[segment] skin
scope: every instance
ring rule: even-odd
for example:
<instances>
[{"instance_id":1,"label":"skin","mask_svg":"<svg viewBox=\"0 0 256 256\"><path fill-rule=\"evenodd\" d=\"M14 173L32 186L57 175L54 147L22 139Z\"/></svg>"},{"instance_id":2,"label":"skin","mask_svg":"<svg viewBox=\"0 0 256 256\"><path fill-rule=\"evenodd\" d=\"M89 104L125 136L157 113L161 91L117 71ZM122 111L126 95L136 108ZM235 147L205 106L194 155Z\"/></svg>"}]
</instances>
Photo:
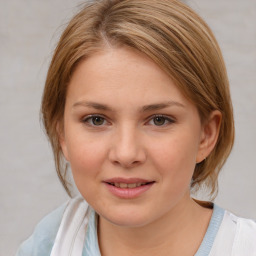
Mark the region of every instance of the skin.
<instances>
[{"instance_id":1,"label":"skin","mask_svg":"<svg viewBox=\"0 0 256 256\"><path fill-rule=\"evenodd\" d=\"M179 91L169 76L147 57L126 47L104 49L79 64L72 77L68 89L64 114L64 128L60 135L61 146L65 157L70 163L76 185L81 194L99 215L99 225L98 234L100 247L102 255L193 255L199 247L207 228L213 210L204 208L190 198L190 183L196 163L200 162L208 156L216 143L221 116L218 111L214 111L206 122L202 125L196 107ZM154 181L153 185L145 192L138 197L131 199L125 199L115 196L106 188L104 181L113 177L138 178ZM92 119L90 115L97 115L99 119Z\"/></svg>"}]
</instances>

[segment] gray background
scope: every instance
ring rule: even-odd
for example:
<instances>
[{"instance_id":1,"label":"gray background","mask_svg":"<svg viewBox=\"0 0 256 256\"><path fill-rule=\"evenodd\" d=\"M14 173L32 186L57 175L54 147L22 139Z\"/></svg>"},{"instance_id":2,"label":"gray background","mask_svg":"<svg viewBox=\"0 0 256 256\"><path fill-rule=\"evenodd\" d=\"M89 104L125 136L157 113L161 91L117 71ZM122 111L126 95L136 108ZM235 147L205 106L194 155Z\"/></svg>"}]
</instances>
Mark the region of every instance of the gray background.
<instances>
[{"instance_id":1,"label":"gray background","mask_svg":"<svg viewBox=\"0 0 256 256\"><path fill-rule=\"evenodd\" d=\"M44 1L34 0L0 0L0 125L0 228L0 256L13 255L21 241L31 234L35 225L44 215L64 202L68 198L61 186L55 173L51 150L40 125L39 118L40 101L47 69L53 50L59 35L70 16L76 12L79 1L73 0L48 0ZM256 207L255 203L256 189L256 88L256 0L194 0L187 2L204 17L213 30L222 48L229 75L235 114L236 128L236 142L232 153L220 176L220 185L219 194L216 201L219 205L245 217L256 218Z\"/></svg>"}]
</instances>

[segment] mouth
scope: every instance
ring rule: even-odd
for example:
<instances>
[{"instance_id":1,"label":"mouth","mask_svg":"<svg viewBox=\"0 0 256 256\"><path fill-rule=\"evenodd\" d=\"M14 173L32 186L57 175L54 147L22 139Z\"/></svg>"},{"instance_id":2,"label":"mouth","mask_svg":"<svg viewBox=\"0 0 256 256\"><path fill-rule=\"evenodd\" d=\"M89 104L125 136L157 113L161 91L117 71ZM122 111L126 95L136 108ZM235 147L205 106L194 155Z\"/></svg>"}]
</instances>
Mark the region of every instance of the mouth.
<instances>
[{"instance_id":1,"label":"mouth","mask_svg":"<svg viewBox=\"0 0 256 256\"><path fill-rule=\"evenodd\" d=\"M150 190L155 183L155 181L151 181L142 179L132 178L128 179L120 178L112 178L114 179L105 180L104 182L109 192L113 195L119 198L124 199L133 199L139 197L145 193L146 193L146 191Z\"/></svg>"},{"instance_id":2,"label":"mouth","mask_svg":"<svg viewBox=\"0 0 256 256\"><path fill-rule=\"evenodd\" d=\"M155 183L154 182L154 181L150 182L145 182L141 183L143 182L133 183L127 183L119 182L121 183L117 182L105 182L108 184L118 188L127 189L127 188L130 189L139 187L144 186L151 184Z\"/></svg>"}]
</instances>

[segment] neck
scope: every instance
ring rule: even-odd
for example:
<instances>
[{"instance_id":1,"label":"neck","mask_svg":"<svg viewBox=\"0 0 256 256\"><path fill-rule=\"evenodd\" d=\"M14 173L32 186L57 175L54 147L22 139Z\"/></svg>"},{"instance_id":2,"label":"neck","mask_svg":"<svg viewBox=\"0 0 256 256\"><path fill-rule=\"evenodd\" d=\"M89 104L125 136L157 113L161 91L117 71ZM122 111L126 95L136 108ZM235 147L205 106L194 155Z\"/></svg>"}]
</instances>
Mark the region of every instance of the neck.
<instances>
[{"instance_id":1,"label":"neck","mask_svg":"<svg viewBox=\"0 0 256 256\"><path fill-rule=\"evenodd\" d=\"M129 256L159 255L163 256L168 255L194 255L199 247L206 231L210 220L212 211L202 207L189 197L189 200L178 205L159 219L147 225L140 227L124 227L115 225L100 217L99 220L99 228L98 232L100 249L101 247L102 256L116 255Z\"/></svg>"}]
</instances>

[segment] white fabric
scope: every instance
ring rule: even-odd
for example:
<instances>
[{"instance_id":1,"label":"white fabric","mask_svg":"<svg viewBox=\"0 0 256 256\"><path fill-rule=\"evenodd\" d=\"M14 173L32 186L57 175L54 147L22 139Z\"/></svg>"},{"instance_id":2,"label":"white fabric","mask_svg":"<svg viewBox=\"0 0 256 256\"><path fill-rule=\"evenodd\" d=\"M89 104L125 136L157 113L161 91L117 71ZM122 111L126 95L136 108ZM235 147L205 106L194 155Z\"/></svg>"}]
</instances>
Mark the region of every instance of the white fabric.
<instances>
[{"instance_id":1,"label":"white fabric","mask_svg":"<svg viewBox=\"0 0 256 256\"><path fill-rule=\"evenodd\" d=\"M216 237L211 251L209 256L256 256L256 222L251 220L238 217L231 213L227 211L225 211L224 217Z\"/></svg>"},{"instance_id":2,"label":"white fabric","mask_svg":"<svg viewBox=\"0 0 256 256\"><path fill-rule=\"evenodd\" d=\"M89 216L95 216L90 214L91 210L87 203L81 198L75 198L70 201L65 211L56 237L51 256L82 256L84 245L86 245L85 255L91 256L100 255L98 247L96 221L91 218L89 222ZM256 256L256 222L246 219L238 217L227 211L225 211L220 225L210 251L209 256ZM85 242L86 233L87 229L89 234Z\"/></svg>"},{"instance_id":3,"label":"white fabric","mask_svg":"<svg viewBox=\"0 0 256 256\"><path fill-rule=\"evenodd\" d=\"M51 254L51 256L78 256L82 255L83 248L85 240L86 230L87 225L88 221L88 209L89 209L88 205L84 199L79 197L71 200L70 201L65 211L58 231L54 244Z\"/></svg>"}]
</instances>

